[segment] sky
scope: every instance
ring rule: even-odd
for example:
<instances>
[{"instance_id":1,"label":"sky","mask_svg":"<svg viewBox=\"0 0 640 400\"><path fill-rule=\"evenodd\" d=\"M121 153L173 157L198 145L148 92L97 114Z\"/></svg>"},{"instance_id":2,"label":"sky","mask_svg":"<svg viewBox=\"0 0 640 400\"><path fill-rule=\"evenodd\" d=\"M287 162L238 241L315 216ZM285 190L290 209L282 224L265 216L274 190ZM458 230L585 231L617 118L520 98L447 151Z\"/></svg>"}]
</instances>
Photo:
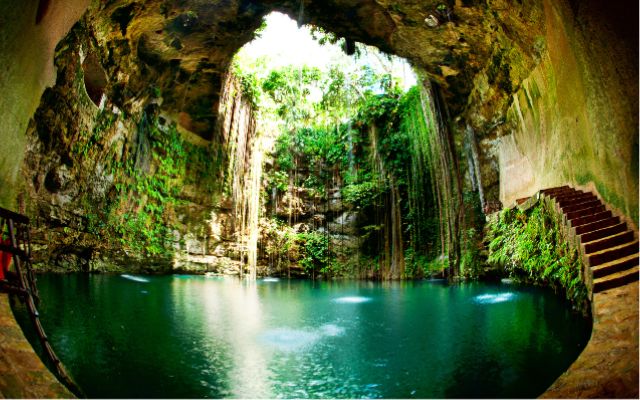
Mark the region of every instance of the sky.
<instances>
[{"instance_id":1,"label":"sky","mask_svg":"<svg viewBox=\"0 0 640 400\"><path fill-rule=\"evenodd\" d=\"M244 46L240 51L238 56L245 60L256 60L263 57L266 61L268 71L288 65L298 66L306 65L325 70L332 64L337 64L347 69L358 68L365 63L370 66L376 71L383 71L378 57L370 53L378 50L367 46L367 50L357 59L352 56L347 56L339 45L333 45L329 44L321 45L312 38L309 28L305 26L299 28L296 22L287 15L275 12L265 16L266 27L258 38ZM404 89L407 90L416 83L416 78L412 69L406 60L398 57L393 57L391 62L395 76L402 78Z\"/></svg>"}]
</instances>

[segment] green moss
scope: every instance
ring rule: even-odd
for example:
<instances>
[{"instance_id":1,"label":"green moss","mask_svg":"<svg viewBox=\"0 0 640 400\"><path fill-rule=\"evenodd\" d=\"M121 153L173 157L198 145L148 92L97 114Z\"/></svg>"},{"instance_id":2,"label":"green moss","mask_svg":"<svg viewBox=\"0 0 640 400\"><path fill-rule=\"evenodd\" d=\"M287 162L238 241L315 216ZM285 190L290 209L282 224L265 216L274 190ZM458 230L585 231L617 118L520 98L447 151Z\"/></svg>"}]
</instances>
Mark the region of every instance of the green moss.
<instances>
[{"instance_id":1,"label":"green moss","mask_svg":"<svg viewBox=\"0 0 640 400\"><path fill-rule=\"evenodd\" d=\"M106 199L93 199L88 192L81 200L82 208L86 211L83 230L95 236L108 247L123 248L134 253L149 257L170 258L174 252L175 239L172 232L182 230L177 215L184 202L182 198L183 187L187 185L200 185L204 195L211 196L220 189L218 181L219 171L219 160L211 154L213 149L194 145L184 140L174 125L161 127L153 113L143 112L138 125L137 144L133 143L121 156L117 144L110 150L113 160L105 167L114 177L113 187ZM113 129L117 116L108 112L100 113L92 133L81 133L76 143L72 146L70 155L74 158L91 157L102 146L106 131ZM147 149L139 144L144 142L149 144ZM139 161L148 158L148 164Z\"/></svg>"}]
</instances>

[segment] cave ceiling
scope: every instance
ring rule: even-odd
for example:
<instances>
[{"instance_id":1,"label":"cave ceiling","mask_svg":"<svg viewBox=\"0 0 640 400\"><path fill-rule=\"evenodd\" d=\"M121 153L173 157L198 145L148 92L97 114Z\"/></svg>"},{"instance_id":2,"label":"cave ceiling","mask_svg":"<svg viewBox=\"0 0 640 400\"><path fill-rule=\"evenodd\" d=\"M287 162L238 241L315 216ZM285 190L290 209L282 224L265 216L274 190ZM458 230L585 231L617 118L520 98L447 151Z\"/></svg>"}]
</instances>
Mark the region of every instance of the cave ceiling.
<instances>
[{"instance_id":1,"label":"cave ceiling","mask_svg":"<svg viewBox=\"0 0 640 400\"><path fill-rule=\"evenodd\" d=\"M536 64L544 47L539 38L543 29L542 4L534 1L402 1L348 0L322 1L304 0L302 22L319 26L341 37L374 46L407 59L419 70L439 85L452 117L470 123L479 131L495 123L505 113L511 95ZM273 11L283 12L298 20L301 6L300 1L192 0L93 1L82 22L93 39L97 53L109 78L108 89L110 100L122 107L133 107L146 98L161 97L161 107L185 128L209 140L214 136L219 98L225 75L235 52L252 39L264 16Z\"/></svg>"}]
</instances>

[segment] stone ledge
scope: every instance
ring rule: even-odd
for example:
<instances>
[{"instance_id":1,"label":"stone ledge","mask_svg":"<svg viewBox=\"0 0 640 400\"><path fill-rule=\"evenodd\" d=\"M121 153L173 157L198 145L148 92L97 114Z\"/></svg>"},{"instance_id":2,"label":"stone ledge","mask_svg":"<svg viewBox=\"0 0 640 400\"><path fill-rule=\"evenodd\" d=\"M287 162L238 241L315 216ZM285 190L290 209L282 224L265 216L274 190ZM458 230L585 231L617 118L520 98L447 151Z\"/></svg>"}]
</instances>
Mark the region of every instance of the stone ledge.
<instances>
[{"instance_id":1,"label":"stone ledge","mask_svg":"<svg viewBox=\"0 0 640 400\"><path fill-rule=\"evenodd\" d=\"M593 328L591 337L586 347L575 362L539 397L544 398L638 398L639 394L638 380L639 372L638 289L638 281L634 283L595 294L592 302L593 318Z\"/></svg>"},{"instance_id":2,"label":"stone ledge","mask_svg":"<svg viewBox=\"0 0 640 400\"><path fill-rule=\"evenodd\" d=\"M0 398L74 398L75 396L61 384L42 362L25 337L10 308L8 295L0 292Z\"/></svg>"}]
</instances>

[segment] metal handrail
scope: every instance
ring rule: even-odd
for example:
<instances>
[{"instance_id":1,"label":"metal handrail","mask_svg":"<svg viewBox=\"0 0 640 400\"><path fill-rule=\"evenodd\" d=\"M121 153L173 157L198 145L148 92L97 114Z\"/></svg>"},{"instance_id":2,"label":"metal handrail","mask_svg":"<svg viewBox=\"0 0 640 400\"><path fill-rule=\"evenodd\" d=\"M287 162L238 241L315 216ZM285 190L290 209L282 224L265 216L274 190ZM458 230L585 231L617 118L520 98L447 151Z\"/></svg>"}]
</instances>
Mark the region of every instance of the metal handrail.
<instances>
[{"instance_id":1,"label":"metal handrail","mask_svg":"<svg viewBox=\"0 0 640 400\"><path fill-rule=\"evenodd\" d=\"M9 277L0 287L0 291L17 294L25 304L45 354L53 366L58 377L71 391L77 394L82 394L81 390L69 375L54 351L50 343L39 318L39 313L36 306L40 301L35 278L31 265L31 243L29 218L6 209L0 208L0 251L12 254L12 258L16 276Z\"/></svg>"}]
</instances>

